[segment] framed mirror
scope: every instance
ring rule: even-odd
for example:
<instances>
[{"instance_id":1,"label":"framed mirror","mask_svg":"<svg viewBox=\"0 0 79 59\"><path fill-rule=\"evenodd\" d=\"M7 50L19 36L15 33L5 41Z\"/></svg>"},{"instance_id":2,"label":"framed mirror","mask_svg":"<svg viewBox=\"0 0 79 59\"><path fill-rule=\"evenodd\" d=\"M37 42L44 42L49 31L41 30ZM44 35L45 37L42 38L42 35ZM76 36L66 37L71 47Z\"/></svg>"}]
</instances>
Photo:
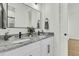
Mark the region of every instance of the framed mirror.
<instances>
[{"instance_id":1,"label":"framed mirror","mask_svg":"<svg viewBox=\"0 0 79 59\"><path fill-rule=\"evenodd\" d=\"M40 11L37 10L23 3L8 3L7 5L8 9L7 7L8 11L8 28L21 28L32 27L37 28L37 23L39 19L40 21Z\"/></svg>"}]
</instances>

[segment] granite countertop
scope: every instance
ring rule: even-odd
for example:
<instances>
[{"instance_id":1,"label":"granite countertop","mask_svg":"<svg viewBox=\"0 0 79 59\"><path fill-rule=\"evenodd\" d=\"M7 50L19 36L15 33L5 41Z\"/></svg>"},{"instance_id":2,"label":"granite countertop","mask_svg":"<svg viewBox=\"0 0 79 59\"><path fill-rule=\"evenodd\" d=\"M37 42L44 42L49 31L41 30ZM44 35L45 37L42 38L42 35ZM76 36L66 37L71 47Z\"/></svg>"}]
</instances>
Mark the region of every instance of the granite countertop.
<instances>
[{"instance_id":1,"label":"granite countertop","mask_svg":"<svg viewBox=\"0 0 79 59\"><path fill-rule=\"evenodd\" d=\"M48 34L43 36L37 37L33 37L29 39L31 40L27 40L26 41L27 37L24 42L16 43L11 43L11 41L6 41L0 40L0 52L10 51L10 50L18 48L32 43L37 42L41 40L43 40L47 38L55 36L54 35L54 33L50 33Z\"/></svg>"}]
</instances>

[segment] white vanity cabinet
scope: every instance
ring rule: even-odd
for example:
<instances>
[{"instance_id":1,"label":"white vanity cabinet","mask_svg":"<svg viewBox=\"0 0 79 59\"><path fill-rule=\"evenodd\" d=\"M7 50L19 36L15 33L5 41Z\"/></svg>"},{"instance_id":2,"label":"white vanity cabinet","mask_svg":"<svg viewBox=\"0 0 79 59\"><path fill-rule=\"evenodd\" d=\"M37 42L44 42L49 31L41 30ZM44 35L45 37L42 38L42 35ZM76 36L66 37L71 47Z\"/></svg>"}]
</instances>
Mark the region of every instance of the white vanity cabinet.
<instances>
[{"instance_id":1,"label":"white vanity cabinet","mask_svg":"<svg viewBox=\"0 0 79 59\"><path fill-rule=\"evenodd\" d=\"M13 49L9 51L7 51L0 53L1 56L53 56L53 37L48 37L50 38L47 38L43 40L38 41L27 45L22 46L18 48L18 47L15 49Z\"/></svg>"},{"instance_id":2,"label":"white vanity cabinet","mask_svg":"<svg viewBox=\"0 0 79 59\"><path fill-rule=\"evenodd\" d=\"M41 42L39 43L40 45L41 46L37 48L28 53L27 56L53 56L53 37L48 37L50 38L47 38L38 42Z\"/></svg>"},{"instance_id":3,"label":"white vanity cabinet","mask_svg":"<svg viewBox=\"0 0 79 59\"><path fill-rule=\"evenodd\" d=\"M37 55L35 54L34 54L34 51L36 52L35 53L37 52L39 51L40 52L39 48L40 50L40 41L37 42L33 43L32 43L18 48L18 47L15 49L1 53L0 55L7 56L28 56L33 55ZM32 54L32 50L33 52ZM40 55L39 53L38 55Z\"/></svg>"},{"instance_id":4,"label":"white vanity cabinet","mask_svg":"<svg viewBox=\"0 0 79 59\"><path fill-rule=\"evenodd\" d=\"M40 56L41 55L40 42L42 41L38 41L38 42L33 43L29 45L28 46L29 49L27 51L29 52L24 55L26 56Z\"/></svg>"},{"instance_id":5,"label":"white vanity cabinet","mask_svg":"<svg viewBox=\"0 0 79 59\"><path fill-rule=\"evenodd\" d=\"M26 56L41 56L41 51L40 47L38 48L37 48L27 53Z\"/></svg>"},{"instance_id":6,"label":"white vanity cabinet","mask_svg":"<svg viewBox=\"0 0 79 59\"><path fill-rule=\"evenodd\" d=\"M41 45L42 56L53 56L53 37L49 37L51 38L48 38L44 40L42 40L40 45Z\"/></svg>"}]
</instances>

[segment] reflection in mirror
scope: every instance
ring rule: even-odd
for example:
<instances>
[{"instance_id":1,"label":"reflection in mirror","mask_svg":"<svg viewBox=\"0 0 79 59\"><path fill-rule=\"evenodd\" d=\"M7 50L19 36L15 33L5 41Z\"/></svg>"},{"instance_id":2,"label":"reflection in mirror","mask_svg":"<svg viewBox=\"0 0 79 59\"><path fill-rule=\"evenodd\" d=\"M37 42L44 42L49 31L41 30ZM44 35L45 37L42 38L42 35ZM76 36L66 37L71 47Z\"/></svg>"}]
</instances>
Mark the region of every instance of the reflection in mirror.
<instances>
[{"instance_id":1,"label":"reflection in mirror","mask_svg":"<svg viewBox=\"0 0 79 59\"><path fill-rule=\"evenodd\" d=\"M1 2L0 5L0 29L2 26L2 11Z\"/></svg>"},{"instance_id":2,"label":"reflection in mirror","mask_svg":"<svg viewBox=\"0 0 79 59\"><path fill-rule=\"evenodd\" d=\"M32 27L37 28L38 19L39 21L40 19L40 11L36 10L29 6L23 3L8 3L8 27L10 28L12 28L23 27L21 28L25 27L24 28L28 27Z\"/></svg>"},{"instance_id":3,"label":"reflection in mirror","mask_svg":"<svg viewBox=\"0 0 79 59\"><path fill-rule=\"evenodd\" d=\"M11 6L8 6L8 27L13 28L15 25L15 8Z\"/></svg>"},{"instance_id":4,"label":"reflection in mirror","mask_svg":"<svg viewBox=\"0 0 79 59\"><path fill-rule=\"evenodd\" d=\"M6 29L7 25L6 27L7 23L6 22L7 18L6 5L5 3L0 3L0 28L2 29Z\"/></svg>"},{"instance_id":5,"label":"reflection in mirror","mask_svg":"<svg viewBox=\"0 0 79 59\"><path fill-rule=\"evenodd\" d=\"M38 25L40 28L40 13L35 11L36 10L32 10L32 11L31 15L32 13L31 19L31 23L34 28L38 28ZM39 26L38 23L38 19L39 21Z\"/></svg>"}]
</instances>

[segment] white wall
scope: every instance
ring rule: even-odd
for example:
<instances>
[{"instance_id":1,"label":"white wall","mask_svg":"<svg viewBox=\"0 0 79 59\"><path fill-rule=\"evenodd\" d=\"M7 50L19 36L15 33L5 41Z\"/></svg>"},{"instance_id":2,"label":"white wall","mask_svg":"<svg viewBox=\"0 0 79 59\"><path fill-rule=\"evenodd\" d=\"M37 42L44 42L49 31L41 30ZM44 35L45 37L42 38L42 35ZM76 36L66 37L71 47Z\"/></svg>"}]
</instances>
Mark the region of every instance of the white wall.
<instances>
[{"instance_id":1,"label":"white wall","mask_svg":"<svg viewBox=\"0 0 79 59\"><path fill-rule=\"evenodd\" d=\"M54 55L57 56L55 55L60 55L60 45L59 32L59 4L57 3L45 3L47 4L43 3L45 4L41 4L41 11L42 15L40 16L42 16L41 20L42 24L41 25L43 30L45 31L44 28L45 17L46 18L50 19L49 20L49 30L47 31L51 32L54 32L54 43L53 41L54 45L54 49L53 47L54 51Z\"/></svg>"},{"instance_id":2,"label":"white wall","mask_svg":"<svg viewBox=\"0 0 79 59\"><path fill-rule=\"evenodd\" d=\"M48 18L49 20L49 30L47 31L53 32L53 24L55 23L53 23L56 18L57 9L56 8L58 7L54 6L57 4L47 3L48 4L43 3L45 4L40 4L42 5L41 10L42 8L41 14L42 12L42 29L45 30L44 28L45 22L45 18Z\"/></svg>"},{"instance_id":3,"label":"white wall","mask_svg":"<svg viewBox=\"0 0 79 59\"><path fill-rule=\"evenodd\" d=\"M69 36L70 38L74 38L77 39L75 38L79 39L79 3L70 3L72 4L68 4L68 8L69 18Z\"/></svg>"}]
</instances>

